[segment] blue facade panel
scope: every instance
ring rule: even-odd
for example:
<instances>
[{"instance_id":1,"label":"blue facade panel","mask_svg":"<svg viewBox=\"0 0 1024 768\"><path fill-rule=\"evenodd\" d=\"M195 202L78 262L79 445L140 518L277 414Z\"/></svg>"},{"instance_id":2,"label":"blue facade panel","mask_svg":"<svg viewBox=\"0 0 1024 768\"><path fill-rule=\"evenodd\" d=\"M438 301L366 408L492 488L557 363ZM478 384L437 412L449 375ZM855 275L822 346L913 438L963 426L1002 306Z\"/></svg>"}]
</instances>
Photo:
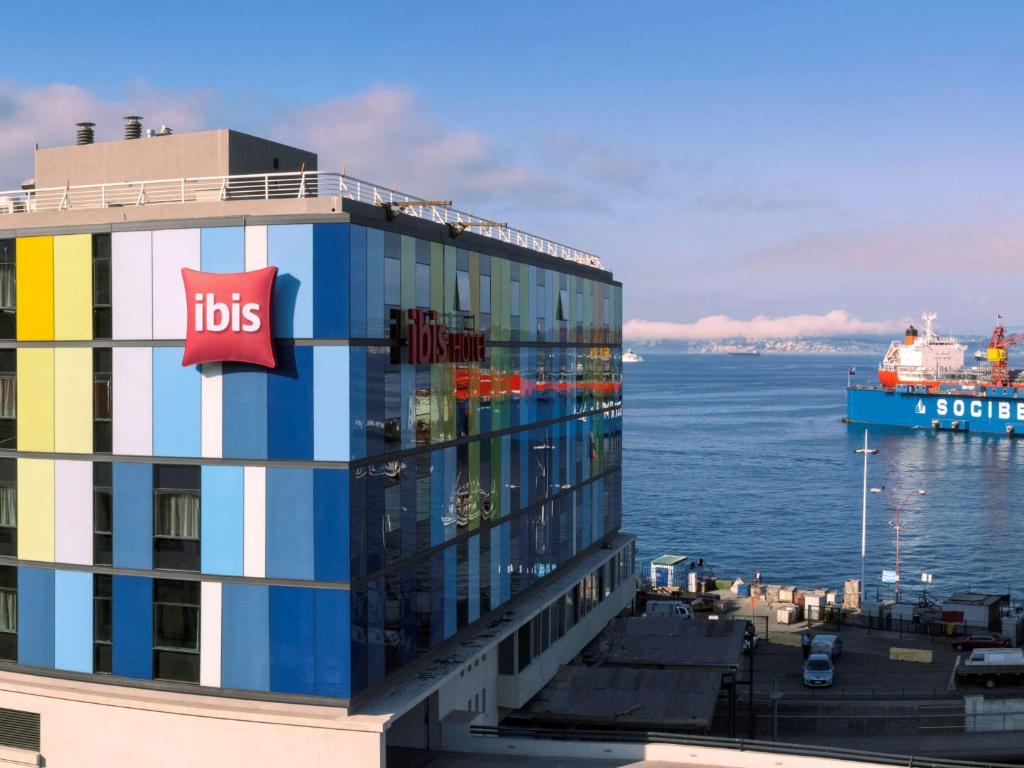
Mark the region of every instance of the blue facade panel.
<instances>
[{"instance_id":1,"label":"blue facade panel","mask_svg":"<svg viewBox=\"0 0 1024 768\"><path fill-rule=\"evenodd\" d=\"M349 478L347 470L315 469L314 475L314 578L319 581L347 581L350 576L350 531L348 511L349 505Z\"/></svg>"},{"instance_id":2,"label":"blue facade panel","mask_svg":"<svg viewBox=\"0 0 1024 768\"><path fill-rule=\"evenodd\" d=\"M268 264L278 268L273 297L273 335L279 338L311 338L313 334L313 306L314 302L313 281L313 224L298 224L294 225L273 225L268 227Z\"/></svg>"},{"instance_id":3,"label":"blue facade panel","mask_svg":"<svg viewBox=\"0 0 1024 768\"><path fill-rule=\"evenodd\" d=\"M243 575L244 476L242 467L218 466L202 466L201 471L201 571L205 573L229 575Z\"/></svg>"},{"instance_id":4,"label":"blue facade panel","mask_svg":"<svg viewBox=\"0 0 1024 768\"><path fill-rule=\"evenodd\" d=\"M308 460L313 458L314 449L313 426L313 349L309 347L297 347L289 345L277 345L277 367L268 372L268 459Z\"/></svg>"},{"instance_id":5,"label":"blue facade panel","mask_svg":"<svg viewBox=\"0 0 1024 768\"><path fill-rule=\"evenodd\" d=\"M267 457L268 447L268 421L267 417L268 377L267 370L261 367L237 363L224 363L222 382L222 449L224 458L250 458L263 459Z\"/></svg>"},{"instance_id":6,"label":"blue facade panel","mask_svg":"<svg viewBox=\"0 0 1024 768\"><path fill-rule=\"evenodd\" d=\"M153 618L152 605L153 593L152 578L114 575L112 581L112 670L114 675L142 679L151 679L153 672Z\"/></svg>"},{"instance_id":7,"label":"blue facade panel","mask_svg":"<svg viewBox=\"0 0 1024 768\"><path fill-rule=\"evenodd\" d=\"M244 254L245 248L243 227L205 227L201 229L201 268L203 272L226 273L235 273L245 271L245 263Z\"/></svg>"},{"instance_id":8,"label":"blue facade panel","mask_svg":"<svg viewBox=\"0 0 1024 768\"><path fill-rule=\"evenodd\" d=\"M350 337L355 338L367 338L366 316L367 312L367 267L366 263L367 243L367 227L358 225L350 225Z\"/></svg>"},{"instance_id":9,"label":"blue facade panel","mask_svg":"<svg viewBox=\"0 0 1024 768\"><path fill-rule=\"evenodd\" d=\"M385 334L384 303L384 231L369 227L367 231L366 256L366 308L367 314L366 329L368 338L383 338Z\"/></svg>"},{"instance_id":10,"label":"blue facade panel","mask_svg":"<svg viewBox=\"0 0 1024 768\"><path fill-rule=\"evenodd\" d=\"M201 440L201 374L196 366L182 367L182 349L177 347L158 347L153 349L153 454L178 457L195 457L200 454Z\"/></svg>"},{"instance_id":11,"label":"blue facade panel","mask_svg":"<svg viewBox=\"0 0 1024 768\"><path fill-rule=\"evenodd\" d=\"M225 583L222 589L221 683L223 687L249 690L270 691L270 638L269 587L262 585L237 584Z\"/></svg>"},{"instance_id":12,"label":"blue facade panel","mask_svg":"<svg viewBox=\"0 0 1024 768\"><path fill-rule=\"evenodd\" d=\"M350 653L351 639L350 592L346 590L329 590L321 589L315 591L316 659L315 670L317 695L336 697L349 697L351 693L351 672Z\"/></svg>"},{"instance_id":13,"label":"blue facade panel","mask_svg":"<svg viewBox=\"0 0 1024 768\"><path fill-rule=\"evenodd\" d=\"M315 626L311 619L314 615L314 590L305 588L270 586L270 670L271 690L275 692L305 694L314 694L316 690L315 679Z\"/></svg>"},{"instance_id":14,"label":"blue facade panel","mask_svg":"<svg viewBox=\"0 0 1024 768\"><path fill-rule=\"evenodd\" d=\"M349 325L349 224L316 224L313 228L314 334L316 338L347 338Z\"/></svg>"},{"instance_id":15,"label":"blue facade panel","mask_svg":"<svg viewBox=\"0 0 1024 768\"><path fill-rule=\"evenodd\" d=\"M153 545L153 473L152 464L114 463L112 469L114 514L113 531L113 566L123 568L152 569Z\"/></svg>"},{"instance_id":16,"label":"blue facade panel","mask_svg":"<svg viewBox=\"0 0 1024 768\"><path fill-rule=\"evenodd\" d=\"M313 373L314 459L318 461L348 461L350 457L350 428L349 385L350 377L349 354L350 348L346 346L314 347Z\"/></svg>"},{"instance_id":17,"label":"blue facade panel","mask_svg":"<svg viewBox=\"0 0 1024 768\"><path fill-rule=\"evenodd\" d=\"M54 664L56 668L90 674L93 670L93 575L87 572L67 571L55 571L55 649Z\"/></svg>"},{"instance_id":18,"label":"blue facade panel","mask_svg":"<svg viewBox=\"0 0 1024 768\"><path fill-rule=\"evenodd\" d=\"M266 577L273 578L313 579L315 558L314 543L314 470L270 467L266 472Z\"/></svg>"},{"instance_id":19,"label":"blue facade panel","mask_svg":"<svg viewBox=\"0 0 1024 768\"><path fill-rule=\"evenodd\" d=\"M53 668L55 661L55 573L51 568L18 567L18 663L31 666Z\"/></svg>"}]
</instances>

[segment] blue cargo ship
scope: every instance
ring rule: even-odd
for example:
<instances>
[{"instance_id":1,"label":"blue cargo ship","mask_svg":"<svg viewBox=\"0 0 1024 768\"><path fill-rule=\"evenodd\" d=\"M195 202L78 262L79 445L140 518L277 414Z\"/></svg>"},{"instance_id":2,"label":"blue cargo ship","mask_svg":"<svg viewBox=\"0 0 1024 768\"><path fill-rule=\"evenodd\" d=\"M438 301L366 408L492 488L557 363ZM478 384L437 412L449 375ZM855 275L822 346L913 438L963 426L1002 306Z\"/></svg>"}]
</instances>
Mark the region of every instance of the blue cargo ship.
<instances>
[{"instance_id":1,"label":"blue cargo ship","mask_svg":"<svg viewBox=\"0 0 1024 768\"><path fill-rule=\"evenodd\" d=\"M902 342L893 340L878 369L879 385L848 385L846 422L876 424L931 430L1024 436L1024 375L1019 371L1010 371L1007 361L1007 348L1024 339L1024 335L1007 336L999 317L986 354L988 365L983 367L964 367L964 348L955 337L935 335L933 326L936 314L928 313L921 315L925 322L923 336L911 324Z\"/></svg>"}]
</instances>

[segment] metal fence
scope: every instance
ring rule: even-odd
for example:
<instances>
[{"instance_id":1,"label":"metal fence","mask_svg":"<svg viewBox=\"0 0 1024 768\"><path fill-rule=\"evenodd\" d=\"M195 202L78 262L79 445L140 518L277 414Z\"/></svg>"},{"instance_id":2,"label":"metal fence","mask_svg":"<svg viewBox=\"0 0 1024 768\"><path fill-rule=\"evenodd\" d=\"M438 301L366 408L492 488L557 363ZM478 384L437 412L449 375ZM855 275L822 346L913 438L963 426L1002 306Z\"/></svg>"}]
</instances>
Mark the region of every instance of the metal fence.
<instances>
[{"instance_id":1,"label":"metal fence","mask_svg":"<svg viewBox=\"0 0 1024 768\"><path fill-rule=\"evenodd\" d=\"M462 229L471 227L473 232L490 238L604 270L601 260L593 254L453 208L448 201L429 201L340 173L315 171L272 173L135 181L38 189L0 191L0 215L30 212L56 212L74 210L242 200L294 199L324 197L338 197L378 206L396 205L401 213Z\"/></svg>"}]
</instances>

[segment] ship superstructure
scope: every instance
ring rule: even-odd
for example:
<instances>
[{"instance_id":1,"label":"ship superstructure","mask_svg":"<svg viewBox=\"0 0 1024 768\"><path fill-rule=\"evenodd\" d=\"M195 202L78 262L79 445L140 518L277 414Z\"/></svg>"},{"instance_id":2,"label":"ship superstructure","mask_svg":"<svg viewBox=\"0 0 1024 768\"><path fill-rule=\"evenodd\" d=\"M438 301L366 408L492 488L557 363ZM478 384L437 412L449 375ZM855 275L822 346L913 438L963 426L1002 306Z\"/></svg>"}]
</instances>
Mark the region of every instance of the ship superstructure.
<instances>
[{"instance_id":1,"label":"ship superstructure","mask_svg":"<svg viewBox=\"0 0 1024 768\"><path fill-rule=\"evenodd\" d=\"M937 313L923 313L924 332L923 336L912 324L907 328L903 341L896 340L892 341L879 367L879 379L882 386L893 387L899 384L936 384L944 379L961 377L963 372L966 347L953 336L940 336L934 332L934 322L937 318Z\"/></svg>"}]
</instances>

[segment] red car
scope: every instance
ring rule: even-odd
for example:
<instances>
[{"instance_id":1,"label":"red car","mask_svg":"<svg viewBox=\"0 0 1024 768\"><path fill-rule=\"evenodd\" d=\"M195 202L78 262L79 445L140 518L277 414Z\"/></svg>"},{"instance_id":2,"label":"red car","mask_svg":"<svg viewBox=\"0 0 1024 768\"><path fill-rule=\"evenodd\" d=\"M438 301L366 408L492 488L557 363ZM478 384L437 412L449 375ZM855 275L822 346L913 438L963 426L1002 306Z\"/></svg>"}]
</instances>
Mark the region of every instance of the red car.
<instances>
[{"instance_id":1,"label":"red car","mask_svg":"<svg viewBox=\"0 0 1024 768\"><path fill-rule=\"evenodd\" d=\"M1004 648L1010 646L1010 639L1002 635L994 634L983 634L967 635L955 637L952 643L953 648L958 651L970 651L980 648Z\"/></svg>"}]
</instances>

